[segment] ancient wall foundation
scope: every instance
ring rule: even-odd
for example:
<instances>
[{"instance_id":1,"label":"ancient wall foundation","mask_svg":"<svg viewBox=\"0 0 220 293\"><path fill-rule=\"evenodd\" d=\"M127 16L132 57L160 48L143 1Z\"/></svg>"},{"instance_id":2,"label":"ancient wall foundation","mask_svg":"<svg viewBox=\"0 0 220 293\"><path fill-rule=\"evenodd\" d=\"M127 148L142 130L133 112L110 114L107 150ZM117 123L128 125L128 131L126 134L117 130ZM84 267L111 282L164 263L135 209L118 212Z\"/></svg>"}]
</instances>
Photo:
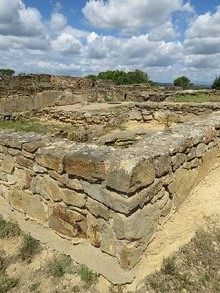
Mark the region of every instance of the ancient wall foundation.
<instances>
[{"instance_id":1,"label":"ancient wall foundation","mask_svg":"<svg viewBox=\"0 0 220 293\"><path fill-rule=\"evenodd\" d=\"M220 152L220 116L218 111L199 121L187 122L162 132L158 132L126 149L120 149L111 147L86 144L73 143L67 140L55 140L47 137L34 134L11 133L4 131L0 132L0 193L11 206L30 218L55 231L62 236L76 243L88 242L97 249L115 259L125 271L130 270L136 266L148 245L156 236L158 227L162 225L187 197L192 189L214 168L219 164Z\"/></svg>"}]
</instances>

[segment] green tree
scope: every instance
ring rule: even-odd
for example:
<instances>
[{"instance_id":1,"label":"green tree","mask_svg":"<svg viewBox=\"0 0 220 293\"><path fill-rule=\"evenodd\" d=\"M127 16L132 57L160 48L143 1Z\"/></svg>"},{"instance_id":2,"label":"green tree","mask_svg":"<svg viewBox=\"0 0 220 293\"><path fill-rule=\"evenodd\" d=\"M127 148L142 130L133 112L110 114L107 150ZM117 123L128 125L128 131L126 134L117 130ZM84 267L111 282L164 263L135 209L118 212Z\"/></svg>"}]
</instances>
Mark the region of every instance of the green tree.
<instances>
[{"instance_id":1,"label":"green tree","mask_svg":"<svg viewBox=\"0 0 220 293\"><path fill-rule=\"evenodd\" d=\"M135 71L126 72L117 70L111 71L111 70L103 72L100 72L96 77L97 79L106 80L112 80L115 84L119 85L128 84L149 83L149 79L148 74L140 70L136 69ZM91 78L91 76L94 80L95 76L94 75L90 75L87 77Z\"/></svg>"},{"instance_id":2,"label":"green tree","mask_svg":"<svg viewBox=\"0 0 220 293\"><path fill-rule=\"evenodd\" d=\"M220 76L216 77L213 83L212 87L213 89L217 89L220 90Z\"/></svg>"},{"instance_id":3,"label":"green tree","mask_svg":"<svg viewBox=\"0 0 220 293\"><path fill-rule=\"evenodd\" d=\"M16 72L14 70L10 69L0 69L0 77L7 76L14 76L12 75Z\"/></svg>"},{"instance_id":4,"label":"green tree","mask_svg":"<svg viewBox=\"0 0 220 293\"><path fill-rule=\"evenodd\" d=\"M193 85L188 77L184 76L179 76L181 77L177 77L173 82L174 86L182 87L184 89L191 88Z\"/></svg>"}]
</instances>

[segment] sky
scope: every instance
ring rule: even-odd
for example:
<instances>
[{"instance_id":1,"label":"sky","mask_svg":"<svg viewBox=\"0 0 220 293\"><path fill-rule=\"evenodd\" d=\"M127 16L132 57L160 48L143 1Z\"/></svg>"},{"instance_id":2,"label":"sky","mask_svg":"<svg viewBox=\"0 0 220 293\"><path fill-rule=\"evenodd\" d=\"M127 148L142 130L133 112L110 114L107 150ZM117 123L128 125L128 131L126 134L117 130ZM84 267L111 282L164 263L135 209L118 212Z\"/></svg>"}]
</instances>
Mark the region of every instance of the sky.
<instances>
[{"instance_id":1,"label":"sky","mask_svg":"<svg viewBox=\"0 0 220 293\"><path fill-rule=\"evenodd\" d=\"M17 73L45 73L78 76L84 76L108 70L116 70L131 71L138 69L148 73L151 80L159 82L172 82L176 77L184 75L190 78L192 82L197 84L202 83L208 84L212 83L216 76L220 76L220 0L96 0L0 0L0 68L13 68Z\"/></svg>"}]
</instances>

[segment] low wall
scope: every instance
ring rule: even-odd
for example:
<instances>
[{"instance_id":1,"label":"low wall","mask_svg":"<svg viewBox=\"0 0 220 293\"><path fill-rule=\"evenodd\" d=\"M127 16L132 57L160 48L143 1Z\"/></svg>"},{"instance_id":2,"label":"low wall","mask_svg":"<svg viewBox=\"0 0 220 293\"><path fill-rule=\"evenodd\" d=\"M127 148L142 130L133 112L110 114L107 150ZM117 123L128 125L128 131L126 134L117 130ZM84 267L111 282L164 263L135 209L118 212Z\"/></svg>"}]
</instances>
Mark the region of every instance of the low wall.
<instances>
[{"instance_id":1,"label":"low wall","mask_svg":"<svg viewBox=\"0 0 220 293\"><path fill-rule=\"evenodd\" d=\"M185 199L195 185L199 182L214 168L219 164L220 132L220 113L216 113L201 121L185 123L166 131L153 134L150 139L144 140L127 149L117 149L110 147L72 143L66 140L55 140L35 134L27 134L0 132L0 194L16 209L31 218L54 230L62 236L77 244L83 241L88 242L104 253L116 259L124 270L130 270L139 262L145 249L155 236L159 225L163 224Z\"/></svg>"},{"instance_id":2,"label":"low wall","mask_svg":"<svg viewBox=\"0 0 220 293\"><path fill-rule=\"evenodd\" d=\"M87 102L87 95L82 93L79 94L70 92L69 90L61 91L53 90L49 90L29 96L21 95L13 95L9 97L3 98L0 99L0 116L4 117L4 115L13 115L13 113L17 113L22 112L37 110L47 107L53 107L59 105L59 106L73 104L79 102Z\"/></svg>"},{"instance_id":3,"label":"low wall","mask_svg":"<svg viewBox=\"0 0 220 293\"><path fill-rule=\"evenodd\" d=\"M43 117L48 119L52 119L85 127L93 125L112 126L112 128L119 127L121 123L129 121L150 122L155 121L165 124L170 122L181 123L203 115L206 115L220 110L220 103L176 103L154 102L132 103L126 104L121 103L121 104L107 110L99 110L87 111L82 108L80 111L65 111L58 108L48 108L37 110L32 113L30 113L26 116Z\"/></svg>"}]
</instances>

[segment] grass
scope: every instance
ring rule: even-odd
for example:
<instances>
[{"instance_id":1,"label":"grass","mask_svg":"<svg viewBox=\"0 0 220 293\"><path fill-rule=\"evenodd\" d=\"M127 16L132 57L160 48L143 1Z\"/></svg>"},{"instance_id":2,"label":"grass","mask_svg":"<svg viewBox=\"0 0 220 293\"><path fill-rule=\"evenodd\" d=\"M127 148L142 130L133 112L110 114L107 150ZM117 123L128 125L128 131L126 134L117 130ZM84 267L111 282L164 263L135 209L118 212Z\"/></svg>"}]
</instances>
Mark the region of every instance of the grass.
<instances>
[{"instance_id":1,"label":"grass","mask_svg":"<svg viewBox=\"0 0 220 293\"><path fill-rule=\"evenodd\" d=\"M41 121L31 118L33 119L26 120L24 119L0 121L0 130L3 129L10 129L17 132L17 131L28 132L33 132L41 134L48 134L60 137L64 137L74 141L86 141L87 139L86 134L80 128L75 125L71 124L61 124L41 122Z\"/></svg>"},{"instance_id":2,"label":"grass","mask_svg":"<svg viewBox=\"0 0 220 293\"><path fill-rule=\"evenodd\" d=\"M29 286L30 292L37 292L38 289L40 285L40 283L39 282L31 284L30 288Z\"/></svg>"},{"instance_id":3,"label":"grass","mask_svg":"<svg viewBox=\"0 0 220 293\"><path fill-rule=\"evenodd\" d=\"M0 293L5 293L9 291L11 289L17 286L18 282L18 279L13 277L9 277L7 273L5 272L7 268L8 262L7 264L7 260L3 257L4 253L3 251L0 251Z\"/></svg>"},{"instance_id":4,"label":"grass","mask_svg":"<svg viewBox=\"0 0 220 293\"><path fill-rule=\"evenodd\" d=\"M26 261L30 262L32 257L37 254L40 250L40 242L32 237L30 234L26 234L28 235L24 235L23 242L19 250L19 256L22 260L26 260Z\"/></svg>"},{"instance_id":5,"label":"grass","mask_svg":"<svg viewBox=\"0 0 220 293\"><path fill-rule=\"evenodd\" d=\"M49 263L49 268L51 275L58 278L62 277L65 273L70 273L71 271L71 267L72 261L70 257L65 255L61 255L61 256L54 258L54 260Z\"/></svg>"},{"instance_id":6,"label":"grass","mask_svg":"<svg viewBox=\"0 0 220 293\"><path fill-rule=\"evenodd\" d=\"M147 277L145 281L148 290L155 290L149 292L163 293L170 292L187 292L191 293L198 292L210 292L215 293L220 292L220 229L212 226L207 231L203 230L198 231L190 243L184 246L179 252L164 260L162 268L160 271Z\"/></svg>"},{"instance_id":7,"label":"grass","mask_svg":"<svg viewBox=\"0 0 220 293\"><path fill-rule=\"evenodd\" d=\"M0 238L4 238L11 237L19 236L21 233L21 231L17 223L15 223L11 221L7 222L0 216Z\"/></svg>"},{"instance_id":8,"label":"grass","mask_svg":"<svg viewBox=\"0 0 220 293\"><path fill-rule=\"evenodd\" d=\"M11 289L17 286L18 282L18 279L14 278L15 277L10 277L5 273L4 273L0 275L0 293L5 293L7 292Z\"/></svg>"},{"instance_id":9,"label":"grass","mask_svg":"<svg viewBox=\"0 0 220 293\"><path fill-rule=\"evenodd\" d=\"M80 277L82 282L83 281L87 286L89 286L96 282L98 277L97 274L93 273L89 268L84 265L80 265L76 272Z\"/></svg>"},{"instance_id":10,"label":"grass","mask_svg":"<svg viewBox=\"0 0 220 293\"><path fill-rule=\"evenodd\" d=\"M220 96L214 95L202 94L191 95L187 95L183 96L184 95L178 95L178 93L175 97L174 102L193 102L197 103L212 102L220 102Z\"/></svg>"}]
</instances>

